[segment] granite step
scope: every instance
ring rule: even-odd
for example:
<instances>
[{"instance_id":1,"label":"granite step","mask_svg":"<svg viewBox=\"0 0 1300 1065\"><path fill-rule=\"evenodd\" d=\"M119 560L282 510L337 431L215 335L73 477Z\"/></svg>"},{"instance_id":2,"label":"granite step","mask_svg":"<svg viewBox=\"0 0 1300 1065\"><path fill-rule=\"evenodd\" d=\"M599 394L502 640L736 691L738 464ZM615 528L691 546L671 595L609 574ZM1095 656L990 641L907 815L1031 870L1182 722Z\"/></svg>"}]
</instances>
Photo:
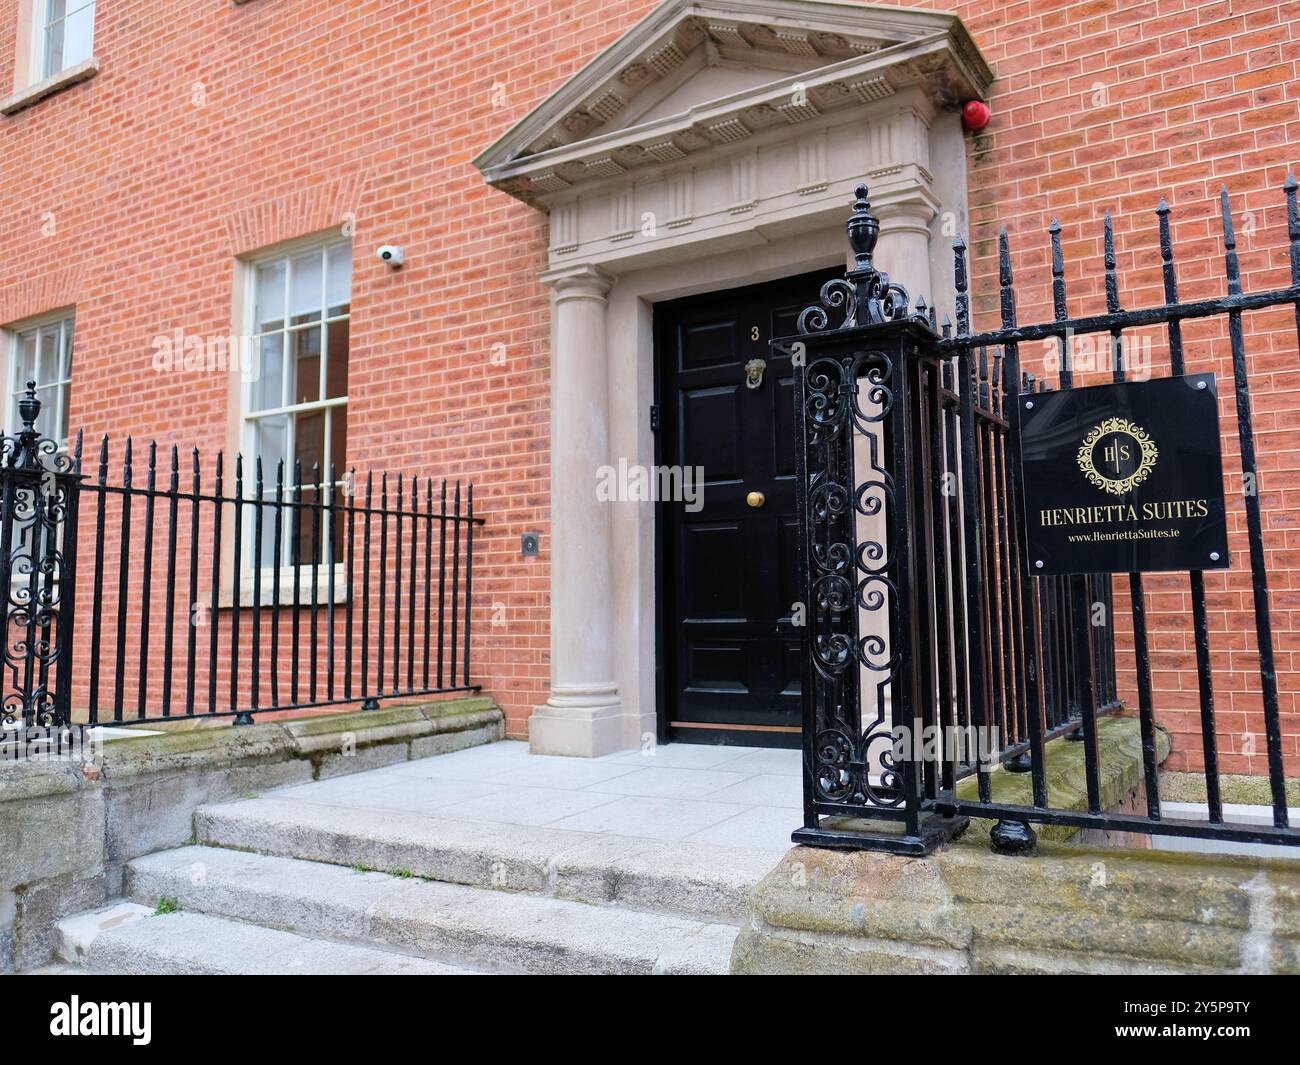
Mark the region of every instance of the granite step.
<instances>
[{"instance_id":1,"label":"granite step","mask_svg":"<svg viewBox=\"0 0 1300 1065\"><path fill-rule=\"evenodd\" d=\"M109 975L469 975L474 969L365 945L313 938L287 931L200 913L176 912L159 915L148 913L101 930L87 939L64 935L66 921L58 923L62 953L76 958L65 962L62 972L72 963L81 971ZM82 921L95 915L80 915L67 921ZM69 942L74 937L80 940L74 948Z\"/></svg>"},{"instance_id":2,"label":"granite step","mask_svg":"<svg viewBox=\"0 0 1300 1065\"><path fill-rule=\"evenodd\" d=\"M641 910L706 918L713 922L740 922L746 914L750 891L782 858L774 851L691 841L662 841L608 834L440 817L400 810L370 811L270 795L256 799L203 806L195 814L195 837L198 843L291 858L392 872L402 871L440 882L605 905L616 904Z\"/></svg>"},{"instance_id":3,"label":"granite step","mask_svg":"<svg viewBox=\"0 0 1300 1065\"><path fill-rule=\"evenodd\" d=\"M738 931L735 925L608 905L590 905L576 900L421 879L403 868L402 875L365 871L345 866L206 846L189 846L136 859L126 866L125 891L135 902L152 905L164 898L175 900L181 914L237 923L243 929L257 924L300 939L365 944L378 950L412 953L418 963L487 970L538 973L627 974L722 974L728 972L732 947ZM165 946L151 955L162 964L199 964L203 952L188 951L177 961L168 961ZM121 947L112 954L113 964L127 964L132 956ZM267 956L257 953L246 964L256 966ZM157 918L135 923L153 927Z\"/></svg>"}]
</instances>

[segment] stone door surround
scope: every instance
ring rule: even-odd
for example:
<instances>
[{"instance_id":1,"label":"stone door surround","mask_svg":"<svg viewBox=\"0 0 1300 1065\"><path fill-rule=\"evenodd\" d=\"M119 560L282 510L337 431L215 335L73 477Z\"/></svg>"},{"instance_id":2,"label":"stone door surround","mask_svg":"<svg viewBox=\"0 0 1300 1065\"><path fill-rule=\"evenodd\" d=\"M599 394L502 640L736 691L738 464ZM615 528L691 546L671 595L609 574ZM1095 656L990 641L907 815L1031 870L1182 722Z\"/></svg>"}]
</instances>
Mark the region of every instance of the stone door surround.
<instances>
[{"instance_id":1,"label":"stone door surround","mask_svg":"<svg viewBox=\"0 0 1300 1065\"><path fill-rule=\"evenodd\" d=\"M640 745L655 734L655 591L652 509L644 504L599 502L595 488L601 465L653 464L654 446L649 417L653 394L652 302L794 274L844 261L843 224L854 184L866 179L881 227L877 259L895 280L931 301L944 295L951 254L934 236L945 223L965 229L965 147L958 109L968 99L983 97L993 76L958 18L932 11L809 0L666 0L474 160L488 183L550 215L549 263L541 278L552 288L551 693L529 720L534 752L591 756Z\"/></svg>"}]
</instances>

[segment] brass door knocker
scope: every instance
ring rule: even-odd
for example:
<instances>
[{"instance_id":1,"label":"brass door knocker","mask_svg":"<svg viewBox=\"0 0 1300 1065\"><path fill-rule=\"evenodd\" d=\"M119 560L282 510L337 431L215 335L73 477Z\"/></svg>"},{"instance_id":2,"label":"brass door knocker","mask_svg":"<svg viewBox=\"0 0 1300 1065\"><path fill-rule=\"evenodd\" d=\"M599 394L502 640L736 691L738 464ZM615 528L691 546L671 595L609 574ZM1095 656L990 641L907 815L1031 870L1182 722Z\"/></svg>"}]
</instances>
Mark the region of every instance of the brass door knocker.
<instances>
[{"instance_id":1,"label":"brass door knocker","mask_svg":"<svg viewBox=\"0 0 1300 1065\"><path fill-rule=\"evenodd\" d=\"M745 363L746 384L749 389L753 390L761 387L767 363L763 359L755 358Z\"/></svg>"}]
</instances>

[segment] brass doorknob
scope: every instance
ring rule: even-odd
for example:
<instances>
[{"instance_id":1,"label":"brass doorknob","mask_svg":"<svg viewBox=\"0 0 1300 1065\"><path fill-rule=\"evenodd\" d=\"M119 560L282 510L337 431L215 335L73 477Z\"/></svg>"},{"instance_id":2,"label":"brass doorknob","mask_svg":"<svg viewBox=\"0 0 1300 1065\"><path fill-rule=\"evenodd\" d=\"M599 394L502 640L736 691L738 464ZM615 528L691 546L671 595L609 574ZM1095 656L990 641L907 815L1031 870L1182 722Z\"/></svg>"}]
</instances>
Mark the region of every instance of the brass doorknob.
<instances>
[{"instance_id":1,"label":"brass doorknob","mask_svg":"<svg viewBox=\"0 0 1300 1065\"><path fill-rule=\"evenodd\" d=\"M750 491L746 497L746 501L749 507L754 508L761 508L765 503L765 496L763 492L757 491Z\"/></svg>"}]
</instances>

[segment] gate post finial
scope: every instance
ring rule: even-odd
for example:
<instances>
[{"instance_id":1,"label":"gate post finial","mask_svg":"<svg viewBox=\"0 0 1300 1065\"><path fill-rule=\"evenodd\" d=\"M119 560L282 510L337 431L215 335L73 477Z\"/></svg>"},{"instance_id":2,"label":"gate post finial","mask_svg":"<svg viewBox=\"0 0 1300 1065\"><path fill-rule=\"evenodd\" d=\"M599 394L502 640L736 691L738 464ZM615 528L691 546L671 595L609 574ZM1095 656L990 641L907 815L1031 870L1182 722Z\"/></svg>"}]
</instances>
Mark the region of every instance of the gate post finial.
<instances>
[{"instance_id":1,"label":"gate post finial","mask_svg":"<svg viewBox=\"0 0 1300 1065\"><path fill-rule=\"evenodd\" d=\"M854 273L867 272L875 273L872 258L879 235L879 221L871 212L868 186L864 183L856 186L853 209L846 226L850 245L855 257L855 268Z\"/></svg>"},{"instance_id":2,"label":"gate post finial","mask_svg":"<svg viewBox=\"0 0 1300 1065\"><path fill-rule=\"evenodd\" d=\"M861 183L855 187L853 207L846 226L849 244L854 256L854 267L847 271L843 279L835 278L827 282L821 290L820 304L806 308L797 321L800 334L827 330L831 326L828 309L843 310L842 320L833 328L844 329L904 320L913 317L928 325L925 315L913 315L908 294L903 286L890 282L889 277L874 266L873 257L880 231L880 221L871 211L868 185Z\"/></svg>"},{"instance_id":3,"label":"gate post finial","mask_svg":"<svg viewBox=\"0 0 1300 1065\"><path fill-rule=\"evenodd\" d=\"M16 436L14 449L10 456L10 465L12 469L39 472L44 470L40 457L41 436L34 426L42 408L42 404L36 393L35 381L29 380L24 394L18 404L18 412L23 425Z\"/></svg>"}]
</instances>

